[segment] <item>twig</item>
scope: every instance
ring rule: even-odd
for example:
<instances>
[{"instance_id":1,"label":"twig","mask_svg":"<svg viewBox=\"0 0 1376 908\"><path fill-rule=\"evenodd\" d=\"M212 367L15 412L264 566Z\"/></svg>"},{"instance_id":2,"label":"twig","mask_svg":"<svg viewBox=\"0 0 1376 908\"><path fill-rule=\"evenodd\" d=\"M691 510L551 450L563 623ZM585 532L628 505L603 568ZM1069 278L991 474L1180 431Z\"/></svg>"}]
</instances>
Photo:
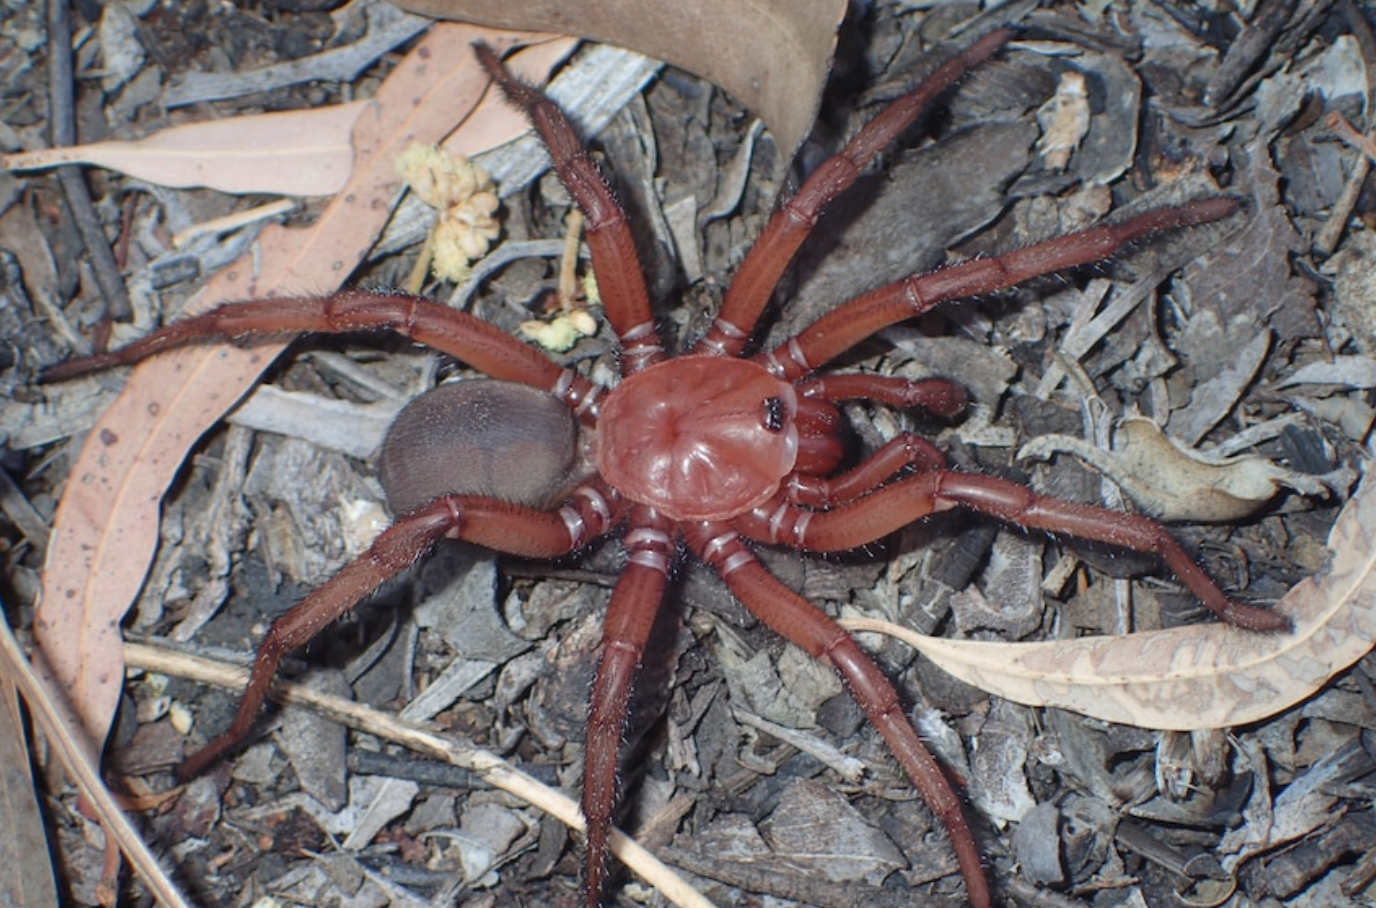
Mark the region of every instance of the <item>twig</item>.
<instances>
[{"instance_id":1,"label":"twig","mask_svg":"<svg viewBox=\"0 0 1376 908\"><path fill-rule=\"evenodd\" d=\"M58 177L68 206L90 259L94 274L105 302L107 316L116 320L128 320L133 313L124 282L79 167L72 165L58 168ZM77 144L77 134L74 111L74 82L68 0L47 0L49 112L52 144L56 147Z\"/></svg>"},{"instance_id":2,"label":"twig","mask_svg":"<svg viewBox=\"0 0 1376 908\"><path fill-rule=\"evenodd\" d=\"M59 712L66 708L62 698L51 691L46 683L37 676L3 617L4 609L0 606L0 670L12 680L27 704L34 719L52 744L59 759L92 808L106 833L116 843L149 888L166 908L190 908L174 883L166 875L105 786L97 769L88 761L84 747L71 731L80 723L74 716L64 721Z\"/></svg>"},{"instance_id":3,"label":"twig","mask_svg":"<svg viewBox=\"0 0 1376 908\"><path fill-rule=\"evenodd\" d=\"M573 799L518 770L494 754L430 730L423 724L402 720L393 715L366 706L279 680L270 689L270 697L281 703L307 706L347 726L400 744L418 752L474 772L488 784L512 794L577 831L585 830L582 813ZM242 668L144 644L126 642L124 649L127 666L169 674L232 690L240 690L245 686L248 672ZM685 908L712 908L712 903L654 855L623 833L613 829L610 848L623 863L672 902Z\"/></svg>"}]
</instances>

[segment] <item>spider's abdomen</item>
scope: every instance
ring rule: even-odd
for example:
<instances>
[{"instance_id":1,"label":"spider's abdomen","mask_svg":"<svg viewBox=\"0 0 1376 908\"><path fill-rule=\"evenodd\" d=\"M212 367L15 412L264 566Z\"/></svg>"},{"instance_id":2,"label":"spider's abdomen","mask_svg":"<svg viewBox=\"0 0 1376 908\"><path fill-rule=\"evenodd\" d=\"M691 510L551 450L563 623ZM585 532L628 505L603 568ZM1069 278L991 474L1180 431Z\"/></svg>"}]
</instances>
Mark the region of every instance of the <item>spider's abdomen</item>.
<instances>
[{"instance_id":1,"label":"spider's abdomen","mask_svg":"<svg viewBox=\"0 0 1376 908\"><path fill-rule=\"evenodd\" d=\"M532 508L549 508L559 501L577 478L578 427L567 405L544 392L518 384L487 379L475 379L442 385L425 393L402 410L390 428L379 457L379 476L394 514L403 514L444 494L488 496Z\"/></svg>"},{"instance_id":2,"label":"spider's abdomen","mask_svg":"<svg viewBox=\"0 0 1376 908\"><path fill-rule=\"evenodd\" d=\"M797 400L793 387L754 362L713 356L687 356L663 362L629 377L613 390L602 407L598 425L596 464L603 478L623 495L678 520L724 520L747 511L770 498L793 467L798 455Z\"/></svg>"}]
</instances>

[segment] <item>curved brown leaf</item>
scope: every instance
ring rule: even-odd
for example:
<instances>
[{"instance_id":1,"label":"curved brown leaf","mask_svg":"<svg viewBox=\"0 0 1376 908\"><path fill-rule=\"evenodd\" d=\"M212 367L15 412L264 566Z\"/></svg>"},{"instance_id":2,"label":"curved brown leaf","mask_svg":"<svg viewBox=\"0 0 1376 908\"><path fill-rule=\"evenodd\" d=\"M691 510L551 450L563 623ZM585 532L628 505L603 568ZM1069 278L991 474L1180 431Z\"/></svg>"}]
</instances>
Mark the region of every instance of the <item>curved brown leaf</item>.
<instances>
[{"instance_id":1,"label":"curved brown leaf","mask_svg":"<svg viewBox=\"0 0 1376 908\"><path fill-rule=\"evenodd\" d=\"M694 0L539 0L398 0L397 5L408 11L440 19L464 20L501 28L538 28L619 45L682 68L719 85L767 123L785 157L790 157L807 134L816 115L835 45L836 32L848 6L844 0Z\"/></svg>"},{"instance_id":2,"label":"curved brown leaf","mask_svg":"<svg viewBox=\"0 0 1376 908\"><path fill-rule=\"evenodd\" d=\"M117 702L123 677L120 622L142 585L158 541L159 502L190 449L257 380L285 343L262 343L246 349L227 345L195 346L173 351L135 366L120 396L92 429L66 487L54 521L34 628L47 678L68 697L94 753L99 751ZM354 270L385 225L401 187L394 163L397 152L415 142L438 142L473 110L485 93L489 79L474 60L470 46L478 38L503 48L549 36L494 32L479 27L447 23L434 27L383 83L353 130L355 159L349 183L309 229L268 228L260 235L257 252L220 271L187 308L198 312L228 301L279 294L333 291Z\"/></svg>"},{"instance_id":3,"label":"curved brown leaf","mask_svg":"<svg viewBox=\"0 0 1376 908\"><path fill-rule=\"evenodd\" d=\"M930 638L885 622L866 620L842 621L851 630L887 633L906 641L948 672L992 694L1027 705L1059 707L1104 720L1164 730L1222 728L1260 721L1307 699L1376 646L1376 529L1376 465L1368 463L1361 485L1341 513L1329 536L1330 565L1320 574L1295 586L1276 607L1295 624L1292 633L1260 634L1217 623L1111 637L1094 637L1039 643L1001 643Z\"/></svg>"}]
</instances>

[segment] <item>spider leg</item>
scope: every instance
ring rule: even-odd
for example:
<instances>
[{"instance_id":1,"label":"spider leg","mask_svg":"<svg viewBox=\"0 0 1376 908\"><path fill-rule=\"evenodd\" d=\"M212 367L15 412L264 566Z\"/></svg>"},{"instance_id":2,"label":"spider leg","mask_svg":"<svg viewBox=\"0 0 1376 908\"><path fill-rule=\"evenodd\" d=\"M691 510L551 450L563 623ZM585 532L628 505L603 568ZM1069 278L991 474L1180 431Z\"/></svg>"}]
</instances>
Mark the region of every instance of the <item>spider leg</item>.
<instances>
[{"instance_id":1,"label":"spider leg","mask_svg":"<svg viewBox=\"0 0 1376 908\"><path fill-rule=\"evenodd\" d=\"M894 688L875 663L838 624L771 575L725 523L703 523L686 528L685 536L692 551L715 569L749 611L769 627L814 657L828 663L840 674L854 698L886 742L926 802L948 832L972 904L978 908L990 906L990 896L979 853L965 817L959 796L908 720Z\"/></svg>"},{"instance_id":2,"label":"spider leg","mask_svg":"<svg viewBox=\"0 0 1376 908\"><path fill-rule=\"evenodd\" d=\"M1021 484L986 476L939 470L908 477L876 489L870 494L827 511L811 511L782 502L771 515L758 510L734 519L733 525L750 538L816 551L845 551L867 544L934 512L960 506L1021 526L1158 555L1183 583L1206 606L1223 620L1251 630L1274 631L1288 628L1289 620L1276 612L1232 600L1204 572L1162 524L1149 518L1039 495Z\"/></svg>"},{"instance_id":3,"label":"spider leg","mask_svg":"<svg viewBox=\"0 0 1376 908\"><path fill-rule=\"evenodd\" d=\"M925 312L941 302L999 291L1039 276L1109 258L1130 243L1159 232L1217 221L1239 210L1239 202L1229 197L1212 197L1177 207L1150 211L1115 224L1105 224L1022 248L994 258L968 261L930 273L910 276L844 303L783 344L757 357L784 380L795 380L822 365L882 329Z\"/></svg>"},{"instance_id":4,"label":"spider leg","mask_svg":"<svg viewBox=\"0 0 1376 908\"><path fill-rule=\"evenodd\" d=\"M831 478L799 473L791 474L784 482L779 494L746 517L733 519L733 525L740 519L759 519L753 515L775 516L782 505L799 505L809 509L828 509L869 494L900 472L909 469L927 471L944 469L947 463L944 453L935 444L913 433L903 432L882 446L858 465L845 473ZM752 522L749 526L756 529L759 525ZM760 538L753 531L750 538Z\"/></svg>"},{"instance_id":5,"label":"spider leg","mask_svg":"<svg viewBox=\"0 0 1376 908\"><path fill-rule=\"evenodd\" d=\"M935 416L946 418L957 416L967 406L969 398L965 387L948 379L932 378L919 380L857 373L842 373L813 377L798 383L797 388L800 394L806 397L836 402L851 400L870 400L902 409L918 409Z\"/></svg>"},{"instance_id":6,"label":"spider leg","mask_svg":"<svg viewBox=\"0 0 1376 908\"><path fill-rule=\"evenodd\" d=\"M696 344L693 353L740 354L783 273L818 220L824 206L850 187L877 155L918 118L935 97L939 96L971 69L990 57L1010 39L1012 30L1004 28L988 33L942 66L912 92L896 101L868 123L838 154L822 163L807 179L795 195L782 203L740 265L709 333Z\"/></svg>"},{"instance_id":7,"label":"spider leg","mask_svg":"<svg viewBox=\"0 0 1376 908\"><path fill-rule=\"evenodd\" d=\"M605 312L622 344L623 373L632 374L664 357L654 324L647 289L628 219L601 171L583 145L562 110L537 89L521 82L507 71L492 48L480 42L474 46L479 60L512 103L523 109L544 140L563 185L586 216L586 235Z\"/></svg>"},{"instance_id":8,"label":"spider leg","mask_svg":"<svg viewBox=\"0 0 1376 908\"><path fill-rule=\"evenodd\" d=\"M261 299L227 304L202 314L179 320L117 350L76 359L48 367L41 376L44 382L60 381L115 366L132 364L174 347L210 339L250 339L301 333L346 333L387 329L450 355L493 378L521 383L556 395L581 415L586 411L595 412L602 389L550 360L543 353L476 317L422 297L350 290L323 297Z\"/></svg>"},{"instance_id":9,"label":"spider leg","mask_svg":"<svg viewBox=\"0 0 1376 908\"><path fill-rule=\"evenodd\" d=\"M244 694L229 728L176 769L182 780L194 777L249 734L280 663L286 654L312 640L322 629L355 606L386 581L410 567L441 538L459 538L503 552L537 558L558 557L576 549L607 530L615 522L616 498L600 485L588 484L576 490L562 510L545 512L488 498L469 496L442 496L398 519L375 539L369 548L272 624L258 650Z\"/></svg>"},{"instance_id":10,"label":"spider leg","mask_svg":"<svg viewBox=\"0 0 1376 908\"><path fill-rule=\"evenodd\" d=\"M765 512L773 513L778 503L787 502L812 508L828 508L866 494L904 469L935 470L946 467L945 455L932 442L910 433L901 433L856 467L838 476L832 476L835 466L822 461L807 463L801 454L795 470L785 481L778 500L761 506ZM944 379L909 380L904 378L857 374L838 374L813 377L796 385L800 402L832 404L847 400L866 399L905 409L919 409L936 416L951 417L961 412L969 400L963 386ZM806 410L799 406L800 437L811 431L827 432L833 442L841 416L834 408L828 408L835 418L815 421L816 429L801 417Z\"/></svg>"},{"instance_id":11,"label":"spider leg","mask_svg":"<svg viewBox=\"0 0 1376 908\"><path fill-rule=\"evenodd\" d=\"M641 505L633 510L623 540L631 558L615 587L604 623L601 655L590 699L586 741L582 807L586 822L585 893L588 908L598 908L605 883L612 810L616 800L620 747L627 716L631 689L664 595L670 560L674 550L673 524Z\"/></svg>"}]
</instances>

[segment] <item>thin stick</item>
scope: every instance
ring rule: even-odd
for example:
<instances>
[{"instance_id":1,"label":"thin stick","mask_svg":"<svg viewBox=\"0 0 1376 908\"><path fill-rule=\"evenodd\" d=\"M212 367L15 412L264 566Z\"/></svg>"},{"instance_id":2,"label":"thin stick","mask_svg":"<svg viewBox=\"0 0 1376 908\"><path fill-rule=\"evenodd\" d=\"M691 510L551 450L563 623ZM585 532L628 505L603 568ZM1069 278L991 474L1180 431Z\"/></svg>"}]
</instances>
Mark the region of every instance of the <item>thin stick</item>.
<instances>
[{"instance_id":1,"label":"thin stick","mask_svg":"<svg viewBox=\"0 0 1376 908\"><path fill-rule=\"evenodd\" d=\"M402 720L391 714L350 701L313 691L298 684L277 680L268 694L276 702L307 706L347 726L401 744L417 752L476 773L494 787L514 795L577 831L585 830L581 812L573 799L516 769L492 753L435 732L421 724ZM124 650L127 666L173 675L231 690L242 690L249 674L244 668L149 645L125 642ZM685 908L713 908L713 904L664 863L626 835L613 828L610 849L630 869L674 903Z\"/></svg>"},{"instance_id":2,"label":"thin stick","mask_svg":"<svg viewBox=\"0 0 1376 908\"><path fill-rule=\"evenodd\" d=\"M72 731L80 722L73 716L64 721L60 713L67 709L64 699L52 692L48 686L35 672L3 618L4 611L0 607L0 668L13 682L26 702L33 717L52 744L61 762L91 806L106 834L112 838L158 900L167 908L190 908L175 885L167 876L104 784L99 772L88 760L84 746L78 742Z\"/></svg>"}]
</instances>

